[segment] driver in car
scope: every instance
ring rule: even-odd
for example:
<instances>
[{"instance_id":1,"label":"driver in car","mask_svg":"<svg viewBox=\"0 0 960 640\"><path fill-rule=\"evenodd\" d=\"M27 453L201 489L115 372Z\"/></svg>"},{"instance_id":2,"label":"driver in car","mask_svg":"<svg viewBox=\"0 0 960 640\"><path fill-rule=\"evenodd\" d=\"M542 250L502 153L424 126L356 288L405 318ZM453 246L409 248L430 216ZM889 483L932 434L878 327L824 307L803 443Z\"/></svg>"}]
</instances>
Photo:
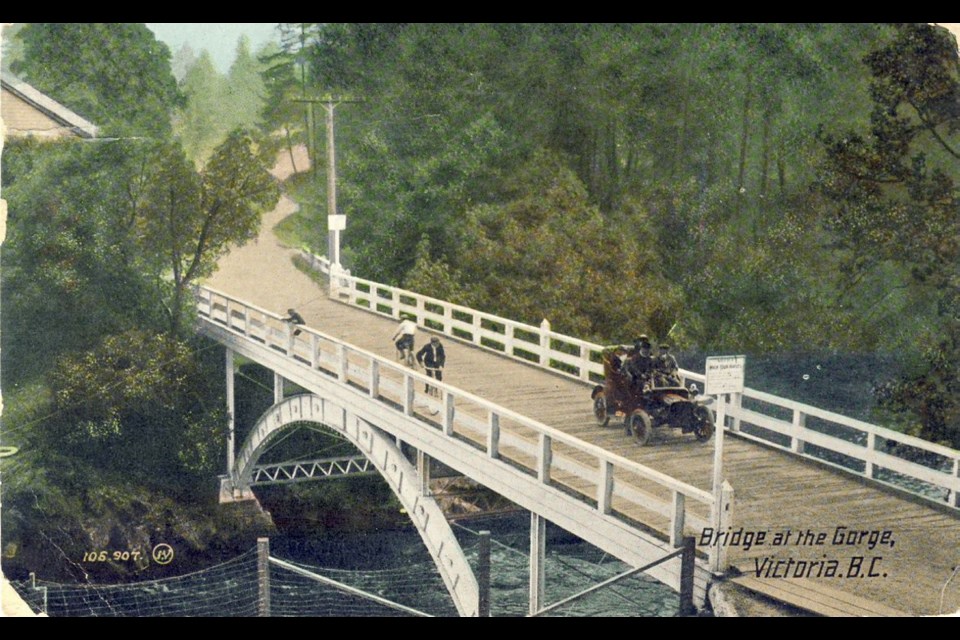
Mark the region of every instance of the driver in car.
<instances>
[{"instance_id":1,"label":"driver in car","mask_svg":"<svg viewBox=\"0 0 960 640\"><path fill-rule=\"evenodd\" d=\"M631 355L626 364L626 372L630 376L632 384L632 388L644 391L648 389L651 385L653 376L655 372L655 360L651 353L651 345L649 341L640 339L634 346L634 353Z\"/></svg>"}]
</instances>

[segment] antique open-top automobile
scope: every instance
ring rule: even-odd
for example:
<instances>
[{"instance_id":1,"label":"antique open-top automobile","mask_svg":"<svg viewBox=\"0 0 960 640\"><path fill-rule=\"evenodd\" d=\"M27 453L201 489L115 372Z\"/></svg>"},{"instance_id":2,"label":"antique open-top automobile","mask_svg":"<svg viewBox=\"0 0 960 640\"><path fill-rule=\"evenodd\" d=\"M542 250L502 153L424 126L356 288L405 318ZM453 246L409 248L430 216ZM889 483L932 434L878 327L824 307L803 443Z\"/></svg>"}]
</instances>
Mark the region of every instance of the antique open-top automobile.
<instances>
[{"instance_id":1,"label":"antique open-top automobile","mask_svg":"<svg viewBox=\"0 0 960 640\"><path fill-rule=\"evenodd\" d=\"M605 384L594 387L591 395L596 419L600 426L608 426L611 417L621 417L628 436L632 434L641 446L647 443L654 428L666 426L681 429L683 433L693 433L698 441L707 441L714 433L714 413L707 405L712 399L700 399L695 397L691 390L682 386L652 386L658 381L654 378L647 381L635 380L626 366L630 355L626 347L616 346L604 350L602 355L604 364Z\"/></svg>"}]
</instances>

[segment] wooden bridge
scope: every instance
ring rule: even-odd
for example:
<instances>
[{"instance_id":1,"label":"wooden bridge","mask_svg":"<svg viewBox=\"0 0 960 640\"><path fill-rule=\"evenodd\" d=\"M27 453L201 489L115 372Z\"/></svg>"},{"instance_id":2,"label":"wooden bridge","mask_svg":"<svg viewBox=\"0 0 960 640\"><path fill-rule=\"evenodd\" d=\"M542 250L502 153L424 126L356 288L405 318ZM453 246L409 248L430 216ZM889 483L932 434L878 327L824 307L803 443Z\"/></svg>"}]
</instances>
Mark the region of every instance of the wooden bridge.
<instances>
[{"instance_id":1,"label":"wooden bridge","mask_svg":"<svg viewBox=\"0 0 960 640\"><path fill-rule=\"evenodd\" d=\"M523 471L543 488L571 496L601 523L610 518L628 523L631 530L659 539L668 550L682 534L697 536L699 548L731 576L741 572L746 585L815 612L832 615L932 614L960 610L960 580L949 581L960 560L960 513L958 509L960 453L836 414L753 390L729 399L723 475L733 488L733 502L721 542L704 530L711 526L714 438L704 444L676 431L656 431L648 446L640 447L616 424L601 428L593 418L590 391L600 370L596 345L552 333L547 326L529 326L337 273L332 278L334 293L292 266L295 253L278 247L268 227L257 242L227 255L201 295L199 308L219 337L263 343L280 358L288 357L328 378L344 380L369 397L372 389L401 413L488 458L498 457ZM399 366L391 340L401 310L415 314L420 325L419 345L432 330L443 337L448 361L440 400L422 395L423 377ZM294 306L308 322L302 334L295 339L281 316ZM545 494L539 490L517 503L528 508ZM293 209L288 202L280 207L278 218ZM689 380L703 380L695 372L686 372ZM639 567L636 556L624 559ZM708 564L701 562L700 581Z\"/></svg>"},{"instance_id":2,"label":"wooden bridge","mask_svg":"<svg viewBox=\"0 0 960 640\"><path fill-rule=\"evenodd\" d=\"M960 588L941 590L960 559L960 519L956 513L958 453L820 410L752 391L730 401L728 431L739 436L726 439L724 466L735 496L725 540L703 533L710 525L713 442L700 443L675 431L657 431L648 447L640 447L617 426L597 426L589 398L596 346L519 325L353 278L340 277L338 294L329 299L318 285L309 285L318 296L298 308L309 324L296 338L277 312L213 290L201 291L200 313L233 333L297 361L297 366L353 385L369 396L373 388L399 411L451 438L466 440L484 456L504 460L541 484L571 495L596 517L618 518L663 540L667 550L684 534L696 536L703 551L727 549L726 563L743 573L746 586L823 613L884 613L931 614L960 607ZM390 340L400 310L408 310L447 335L448 365L442 399L433 399L422 393L423 377L390 362L396 353ZM932 499L884 486L883 468L911 475ZM935 465L915 463L884 451L894 441L929 452ZM860 469L841 471L813 456L825 449L863 463ZM833 422L864 437L840 438L811 428L812 420ZM790 415L772 416L757 409L760 401ZM557 516L558 523L590 541L591 536ZM822 593L841 593L850 596L823 603ZM772 434L782 438L777 445L757 443ZM554 499L548 492L536 491L536 502ZM491 350L524 352L510 359ZM535 509L533 502L513 495L518 504ZM699 593L706 590L701 571ZM757 407L745 408L755 395Z\"/></svg>"}]
</instances>

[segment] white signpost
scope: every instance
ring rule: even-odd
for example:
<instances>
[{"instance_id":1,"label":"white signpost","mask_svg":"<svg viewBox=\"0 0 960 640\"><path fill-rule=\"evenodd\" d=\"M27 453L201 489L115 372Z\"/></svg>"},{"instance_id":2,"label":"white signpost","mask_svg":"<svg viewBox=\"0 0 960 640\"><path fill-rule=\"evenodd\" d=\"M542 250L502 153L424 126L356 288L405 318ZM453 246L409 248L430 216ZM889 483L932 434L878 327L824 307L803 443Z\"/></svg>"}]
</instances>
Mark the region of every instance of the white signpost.
<instances>
[{"instance_id":1,"label":"white signpost","mask_svg":"<svg viewBox=\"0 0 960 640\"><path fill-rule=\"evenodd\" d=\"M717 396L713 485L714 505L713 521L714 531L719 534L721 529L723 469L722 465L725 418L727 393L742 393L744 388L745 356L726 356L708 357L706 361L704 394ZM722 552L713 557L726 556ZM720 567L712 567L716 571Z\"/></svg>"}]
</instances>

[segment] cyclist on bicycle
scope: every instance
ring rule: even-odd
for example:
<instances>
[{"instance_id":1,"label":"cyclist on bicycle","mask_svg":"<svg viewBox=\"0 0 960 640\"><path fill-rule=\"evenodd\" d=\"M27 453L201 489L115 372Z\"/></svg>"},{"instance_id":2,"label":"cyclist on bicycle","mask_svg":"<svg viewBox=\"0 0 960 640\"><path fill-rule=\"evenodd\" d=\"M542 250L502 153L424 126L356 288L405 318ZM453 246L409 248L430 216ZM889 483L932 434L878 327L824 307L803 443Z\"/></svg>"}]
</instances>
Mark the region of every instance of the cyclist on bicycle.
<instances>
[{"instance_id":1,"label":"cyclist on bicycle","mask_svg":"<svg viewBox=\"0 0 960 640\"><path fill-rule=\"evenodd\" d=\"M398 360L406 360L409 365L412 366L414 345L414 340L417 326L409 314L401 314L402 320L392 338L398 351Z\"/></svg>"}]
</instances>

